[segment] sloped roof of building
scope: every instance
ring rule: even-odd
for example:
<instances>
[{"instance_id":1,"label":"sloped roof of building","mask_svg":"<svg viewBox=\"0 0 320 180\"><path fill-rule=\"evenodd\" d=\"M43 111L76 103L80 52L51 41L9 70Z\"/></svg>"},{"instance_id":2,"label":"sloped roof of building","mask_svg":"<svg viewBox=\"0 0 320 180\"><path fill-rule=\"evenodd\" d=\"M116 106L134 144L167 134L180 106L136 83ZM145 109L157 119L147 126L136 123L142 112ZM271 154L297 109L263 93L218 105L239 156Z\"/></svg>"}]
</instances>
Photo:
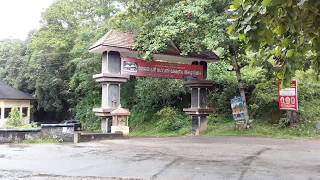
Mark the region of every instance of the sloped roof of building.
<instances>
[{"instance_id":1,"label":"sloped roof of building","mask_svg":"<svg viewBox=\"0 0 320 180\"><path fill-rule=\"evenodd\" d=\"M12 87L11 87L2 81L0 79L0 99L11 100L31 100L35 99L30 95L31 94L25 93L16 89Z\"/></svg>"},{"instance_id":2,"label":"sloped roof of building","mask_svg":"<svg viewBox=\"0 0 320 180\"><path fill-rule=\"evenodd\" d=\"M101 38L93 45L89 48L92 49L101 45L106 46L117 47L121 48L132 49L134 46L134 42L135 36L133 33L129 32L121 32L112 30L107 33Z\"/></svg>"},{"instance_id":3,"label":"sloped roof of building","mask_svg":"<svg viewBox=\"0 0 320 180\"><path fill-rule=\"evenodd\" d=\"M129 50L133 50L135 42L135 38L136 38L135 34L131 32L123 32L112 30L107 33L89 48L91 50L100 46L114 47L117 48L124 48ZM192 53L187 56L189 57L200 58L209 60L213 60L215 61L219 59L219 58L215 53L208 51L200 53ZM177 48L173 42L169 42L167 49L162 53L164 54L178 56L182 56L180 53L179 49Z\"/></svg>"}]
</instances>

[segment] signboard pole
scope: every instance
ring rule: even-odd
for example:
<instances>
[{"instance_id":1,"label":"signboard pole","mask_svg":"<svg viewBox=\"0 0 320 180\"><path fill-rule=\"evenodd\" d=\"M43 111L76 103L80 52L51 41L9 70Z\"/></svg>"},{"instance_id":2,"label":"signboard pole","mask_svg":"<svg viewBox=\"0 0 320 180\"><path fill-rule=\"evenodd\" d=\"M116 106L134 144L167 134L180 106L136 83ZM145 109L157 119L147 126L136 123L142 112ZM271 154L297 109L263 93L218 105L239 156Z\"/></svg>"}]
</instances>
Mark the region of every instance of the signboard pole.
<instances>
[{"instance_id":1,"label":"signboard pole","mask_svg":"<svg viewBox=\"0 0 320 180\"><path fill-rule=\"evenodd\" d=\"M278 81L278 100L279 110L284 110L288 111L286 113L287 117L289 120L289 124L291 125L297 122L298 116L297 118L298 104L298 94L297 87L298 89L298 84L296 80L292 80L290 83L290 87L286 88L283 88L282 86L282 82L280 81Z\"/></svg>"},{"instance_id":2,"label":"signboard pole","mask_svg":"<svg viewBox=\"0 0 320 180\"><path fill-rule=\"evenodd\" d=\"M292 80L290 84L290 87L286 88L282 88L282 83L280 80L278 83L278 96L279 110L287 110L298 111L298 95L297 86L297 82L296 80Z\"/></svg>"}]
</instances>

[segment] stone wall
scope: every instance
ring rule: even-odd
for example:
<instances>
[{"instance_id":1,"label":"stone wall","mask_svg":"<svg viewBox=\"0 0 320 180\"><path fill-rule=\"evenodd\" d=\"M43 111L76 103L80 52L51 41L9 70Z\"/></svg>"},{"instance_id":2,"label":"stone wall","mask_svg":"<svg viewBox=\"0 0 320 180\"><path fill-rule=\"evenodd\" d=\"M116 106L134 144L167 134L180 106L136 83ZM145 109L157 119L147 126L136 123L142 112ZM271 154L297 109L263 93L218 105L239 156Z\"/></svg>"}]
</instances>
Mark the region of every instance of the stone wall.
<instances>
[{"instance_id":1,"label":"stone wall","mask_svg":"<svg viewBox=\"0 0 320 180\"><path fill-rule=\"evenodd\" d=\"M73 124L41 124L41 128L33 129L22 129L24 130L16 129L0 129L0 143L8 143L19 142L25 140L35 140L43 138L51 138L60 140L60 139L64 142L76 142L74 143L82 142L86 142L96 140L110 139L121 138L125 138L122 133L85 133L75 132Z\"/></svg>"},{"instance_id":2,"label":"stone wall","mask_svg":"<svg viewBox=\"0 0 320 180\"><path fill-rule=\"evenodd\" d=\"M79 132L74 134L74 143L85 142L93 141L97 140L114 139L119 139L125 138L122 133L81 133Z\"/></svg>"},{"instance_id":3,"label":"stone wall","mask_svg":"<svg viewBox=\"0 0 320 180\"><path fill-rule=\"evenodd\" d=\"M60 139L64 141L65 142L73 142L74 134L74 126L71 124L42 124L41 127L41 137L44 138L49 138Z\"/></svg>"},{"instance_id":4,"label":"stone wall","mask_svg":"<svg viewBox=\"0 0 320 180\"><path fill-rule=\"evenodd\" d=\"M73 142L74 140L74 126L71 124L43 124L42 123L41 128L33 129L0 129L0 143L6 143L19 142L25 140L34 140L42 138L52 138L60 140L60 139L64 142Z\"/></svg>"},{"instance_id":5,"label":"stone wall","mask_svg":"<svg viewBox=\"0 0 320 180\"><path fill-rule=\"evenodd\" d=\"M0 143L4 143L19 142L25 140L32 140L41 138L41 129L26 129L22 130L16 129L1 129L0 132Z\"/></svg>"}]
</instances>

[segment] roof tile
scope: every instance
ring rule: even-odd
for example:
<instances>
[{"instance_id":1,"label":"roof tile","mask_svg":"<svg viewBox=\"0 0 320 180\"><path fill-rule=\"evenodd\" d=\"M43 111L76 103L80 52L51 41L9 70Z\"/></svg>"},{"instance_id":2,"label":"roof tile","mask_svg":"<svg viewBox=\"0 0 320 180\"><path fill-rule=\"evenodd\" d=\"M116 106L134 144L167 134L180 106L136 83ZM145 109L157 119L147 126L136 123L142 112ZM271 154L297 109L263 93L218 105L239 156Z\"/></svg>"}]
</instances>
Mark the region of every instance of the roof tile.
<instances>
[{"instance_id":1,"label":"roof tile","mask_svg":"<svg viewBox=\"0 0 320 180\"><path fill-rule=\"evenodd\" d=\"M31 94L25 93L16 89L12 87L11 87L2 81L0 79L0 99L13 100L31 100L35 99L30 95Z\"/></svg>"}]
</instances>

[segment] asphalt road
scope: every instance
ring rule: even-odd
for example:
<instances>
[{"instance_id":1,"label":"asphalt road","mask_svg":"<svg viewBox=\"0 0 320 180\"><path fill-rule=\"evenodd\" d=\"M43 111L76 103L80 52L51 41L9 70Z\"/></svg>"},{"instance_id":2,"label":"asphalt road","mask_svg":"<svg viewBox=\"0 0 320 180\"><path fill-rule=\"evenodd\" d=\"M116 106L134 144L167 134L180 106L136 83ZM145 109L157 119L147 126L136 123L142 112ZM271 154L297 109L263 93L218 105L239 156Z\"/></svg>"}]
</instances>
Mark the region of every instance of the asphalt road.
<instances>
[{"instance_id":1,"label":"asphalt road","mask_svg":"<svg viewBox=\"0 0 320 180\"><path fill-rule=\"evenodd\" d=\"M79 179L161 179L206 179L210 180L215 179L257 180L264 179L299 180L320 180L320 140L280 140L260 138L247 138L221 137L217 138L199 137L182 137L180 138L135 138L120 140L109 140L91 143L47 145L26 145L22 144L8 145L0 145L0 179L29 179L33 180L44 179L64 180Z\"/></svg>"}]
</instances>

